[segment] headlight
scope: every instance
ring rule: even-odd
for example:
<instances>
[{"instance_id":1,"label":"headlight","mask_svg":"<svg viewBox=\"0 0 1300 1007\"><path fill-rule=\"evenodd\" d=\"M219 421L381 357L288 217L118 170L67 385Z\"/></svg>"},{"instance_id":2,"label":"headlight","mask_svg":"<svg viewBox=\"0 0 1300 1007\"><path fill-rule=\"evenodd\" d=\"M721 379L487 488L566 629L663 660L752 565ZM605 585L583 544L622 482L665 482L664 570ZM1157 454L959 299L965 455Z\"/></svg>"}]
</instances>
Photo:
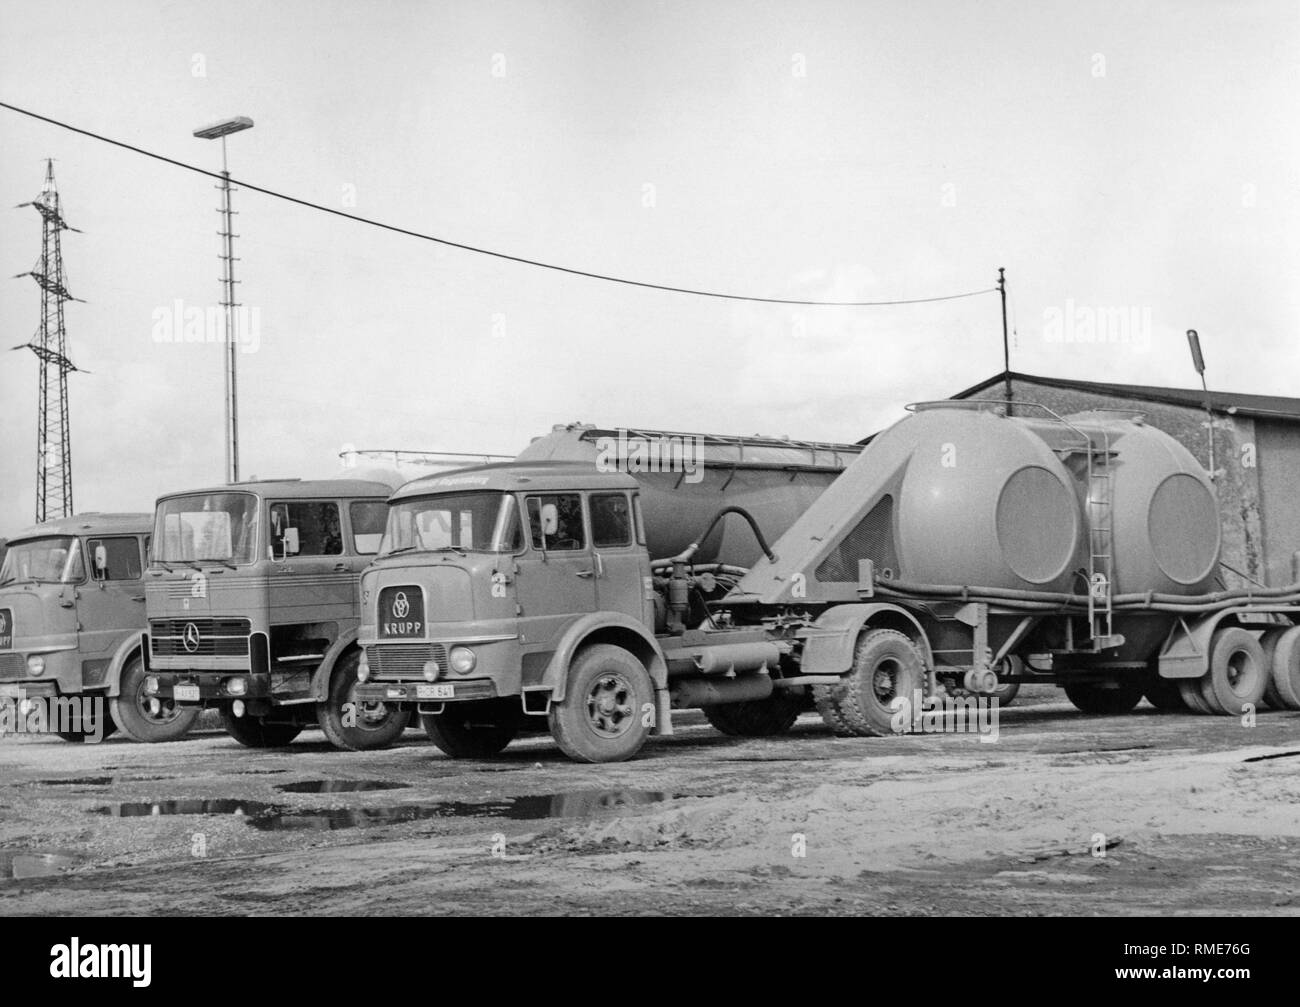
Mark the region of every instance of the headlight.
<instances>
[{"instance_id":1,"label":"headlight","mask_svg":"<svg viewBox=\"0 0 1300 1007\"><path fill-rule=\"evenodd\" d=\"M230 695L235 696L241 696L247 693L247 683L245 679L241 678L231 678L226 680L224 684L226 692Z\"/></svg>"},{"instance_id":2,"label":"headlight","mask_svg":"<svg viewBox=\"0 0 1300 1007\"><path fill-rule=\"evenodd\" d=\"M43 674L45 667L45 662L43 656L39 655L32 655L27 658L27 669L31 675L36 676Z\"/></svg>"},{"instance_id":3,"label":"headlight","mask_svg":"<svg viewBox=\"0 0 1300 1007\"><path fill-rule=\"evenodd\" d=\"M476 664L476 656L470 648L464 647L453 647L448 655L450 667L457 673L466 674L472 671Z\"/></svg>"},{"instance_id":4,"label":"headlight","mask_svg":"<svg viewBox=\"0 0 1300 1007\"><path fill-rule=\"evenodd\" d=\"M359 683L363 683L367 682L370 676L370 671L367 658L363 650L359 658L357 670L357 679Z\"/></svg>"}]
</instances>

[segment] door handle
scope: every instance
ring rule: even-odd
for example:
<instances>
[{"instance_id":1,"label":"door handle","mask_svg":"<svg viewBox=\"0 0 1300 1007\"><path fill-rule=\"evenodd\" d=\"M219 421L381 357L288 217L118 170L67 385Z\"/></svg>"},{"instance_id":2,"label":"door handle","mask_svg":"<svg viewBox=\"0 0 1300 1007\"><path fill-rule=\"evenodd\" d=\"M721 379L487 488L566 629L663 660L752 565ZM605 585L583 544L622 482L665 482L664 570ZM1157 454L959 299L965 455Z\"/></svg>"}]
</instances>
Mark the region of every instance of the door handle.
<instances>
[{"instance_id":1,"label":"door handle","mask_svg":"<svg viewBox=\"0 0 1300 1007\"><path fill-rule=\"evenodd\" d=\"M334 565L333 570L336 572L342 572L346 571L347 567L345 563L339 562Z\"/></svg>"},{"instance_id":2,"label":"door handle","mask_svg":"<svg viewBox=\"0 0 1300 1007\"><path fill-rule=\"evenodd\" d=\"M136 596L130 596L130 600L142 603L146 601L146 596L142 595L138 595Z\"/></svg>"},{"instance_id":3,"label":"door handle","mask_svg":"<svg viewBox=\"0 0 1300 1007\"><path fill-rule=\"evenodd\" d=\"M587 579L593 578L597 572L593 569L588 569L586 570L576 571L575 575L580 578Z\"/></svg>"}]
</instances>

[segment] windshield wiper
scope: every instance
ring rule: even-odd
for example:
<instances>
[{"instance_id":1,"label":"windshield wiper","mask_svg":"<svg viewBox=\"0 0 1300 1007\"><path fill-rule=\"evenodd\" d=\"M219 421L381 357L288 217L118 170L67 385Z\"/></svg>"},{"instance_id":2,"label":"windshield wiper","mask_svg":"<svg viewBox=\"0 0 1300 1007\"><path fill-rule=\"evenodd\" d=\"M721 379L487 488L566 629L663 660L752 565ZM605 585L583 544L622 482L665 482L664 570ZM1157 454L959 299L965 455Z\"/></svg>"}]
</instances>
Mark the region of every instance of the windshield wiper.
<instances>
[{"instance_id":1,"label":"windshield wiper","mask_svg":"<svg viewBox=\"0 0 1300 1007\"><path fill-rule=\"evenodd\" d=\"M232 570L237 569L236 565L232 563L227 559L215 557L207 557L194 561L197 563L211 562L212 563L218 563Z\"/></svg>"},{"instance_id":2,"label":"windshield wiper","mask_svg":"<svg viewBox=\"0 0 1300 1007\"><path fill-rule=\"evenodd\" d=\"M383 553L380 558L391 556L412 551L431 551L421 546L412 545L391 550L387 553Z\"/></svg>"},{"instance_id":3,"label":"windshield wiper","mask_svg":"<svg viewBox=\"0 0 1300 1007\"><path fill-rule=\"evenodd\" d=\"M427 550L431 552L442 552L453 551L463 556L467 555L467 551L461 547L450 545L449 545Z\"/></svg>"}]
</instances>

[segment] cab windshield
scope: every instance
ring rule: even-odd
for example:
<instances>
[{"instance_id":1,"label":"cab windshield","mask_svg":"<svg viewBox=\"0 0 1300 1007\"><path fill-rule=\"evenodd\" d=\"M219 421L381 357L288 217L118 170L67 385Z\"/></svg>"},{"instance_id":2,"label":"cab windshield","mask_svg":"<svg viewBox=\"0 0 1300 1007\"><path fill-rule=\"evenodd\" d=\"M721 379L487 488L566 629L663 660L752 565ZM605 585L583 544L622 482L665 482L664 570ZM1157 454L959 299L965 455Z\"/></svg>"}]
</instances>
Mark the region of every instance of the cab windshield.
<instances>
[{"instance_id":1,"label":"cab windshield","mask_svg":"<svg viewBox=\"0 0 1300 1007\"><path fill-rule=\"evenodd\" d=\"M71 535L35 539L9 544L0 569L0 585L23 582L78 583L86 577L79 540Z\"/></svg>"},{"instance_id":2,"label":"cab windshield","mask_svg":"<svg viewBox=\"0 0 1300 1007\"><path fill-rule=\"evenodd\" d=\"M512 553L523 547L523 537L514 496L499 492L471 492L438 495L390 503L386 528L379 550L379 556L411 551L467 551Z\"/></svg>"},{"instance_id":3,"label":"cab windshield","mask_svg":"<svg viewBox=\"0 0 1300 1007\"><path fill-rule=\"evenodd\" d=\"M167 499L160 502L157 509L153 542L153 560L162 564L210 561L238 564L251 563L254 559L258 507L256 496L244 493L213 493Z\"/></svg>"}]
</instances>

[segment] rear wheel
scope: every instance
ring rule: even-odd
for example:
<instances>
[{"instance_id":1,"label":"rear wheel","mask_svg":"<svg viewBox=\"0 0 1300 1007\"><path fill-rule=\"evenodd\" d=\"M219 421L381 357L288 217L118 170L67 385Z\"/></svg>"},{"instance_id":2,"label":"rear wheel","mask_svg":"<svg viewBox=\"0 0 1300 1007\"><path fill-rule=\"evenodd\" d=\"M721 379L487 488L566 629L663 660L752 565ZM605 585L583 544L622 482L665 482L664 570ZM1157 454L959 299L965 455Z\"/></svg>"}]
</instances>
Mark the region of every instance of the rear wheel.
<instances>
[{"instance_id":1,"label":"rear wheel","mask_svg":"<svg viewBox=\"0 0 1300 1007\"><path fill-rule=\"evenodd\" d=\"M1211 644L1209 672L1200 679L1201 695L1206 705L1215 713L1237 716L1247 707L1257 707L1263 698L1269 677L1263 649L1253 634L1241 627L1225 627L1215 631Z\"/></svg>"},{"instance_id":2,"label":"rear wheel","mask_svg":"<svg viewBox=\"0 0 1300 1007\"><path fill-rule=\"evenodd\" d=\"M447 704L443 714L420 714L420 721L428 737L436 747L452 758L487 758L502 752L518 733L522 714L511 700L485 700L472 702Z\"/></svg>"},{"instance_id":3,"label":"rear wheel","mask_svg":"<svg viewBox=\"0 0 1300 1007\"><path fill-rule=\"evenodd\" d=\"M123 669L119 685L119 695L109 700L112 719L125 735L139 742L156 743L176 740L187 734L200 713L199 708L182 706L170 700L163 700L147 695L144 689L147 677L141 656L136 656Z\"/></svg>"},{"instance_id":4,"label":"rear wheel","mask_svg":"<svg viewBox=\"0 0 1300 1007\"><path fill-rule=\"evenodd\" d=\"M83 713L79 730L58 732L58 736L65 741L78 744L105 740L117 731L117 725L108 712L107 700L100 696L92 697L77 697L80 702L80 707Z\"/></svg>"},{"instance_id":5,"label":"rear wheel","mask_svg":"<svg viewBox=\"0 0 1300 1007\"><path fill-rule=\"evenodd\" d=\"M1187 712L1188 708L1182 697L1178 680L1158 677L1158 674L1152 674L1148 679L1144 687L1144 694L1147 700L1157 709L1168 712Z\"/></svg>"},{"instance_id":6,"label":"rear wheel","mask_svg":"<svg viewBox=\"0 0 1300 1007\"><path fill-rule=\"evenodd\" d=\"M1270 673L1273 689L1281 707L1293 710L1300 710L1300 627L1293 627L1282 632L1273 651Z\"/></svg>"},{"instance_id":7,"label":"rear wheel","mask_svg":"<svg viewBox=\"0 0 1300 1007\"><path fill-rule=\"evenodd\" d=\"M860 636L856 647L853 668L836 686L814 686L814 697L818 711L832 731L841 736L882 736L910 731L912 718L908 716L900 731L895 725L895 719L906 706L901 701L913 702L925 689L925 669L922 654L913 641L901 632L890 629L870 629Z\"/></svg>"},{"instance_id":8,"label":"rear wheel","mask_svg":"<svg viewBox=\"0 0 1300 1007\"><path fill-rule=\"evenodd\" d=\"M1139 682L1120 682L1112 683L1080 682L1065 685L1064 689L1070 702L1083 713L1094 715L1116 715L1130 712L1143 697L1143 684Z\"/></svg>"},{"instance_id":9,"label":"rear wheel","mask_svg":"<svg viewBox=\"0 0 1300 1007\"><path fill-rule=\"evenodd\" d=\"M287 746L300 734L303 728L300 724L286 723L269 723L262 717L249 716L235 717L228 707L223 707L220 714L223 727L229 735L242 745L251 748L274 748Z\"/></svg>"},{"instance_id":10,"label":"rear wheel","mask_svg":"<svg viewBox=\"0 0 1300 1007\"><path fill-rule=\"evenodd\" d=\"M370 750L388 747L400 737L410 722L410 712L381 702L363 703L356 698L357 676L360 654L359 650L351 650L339 659L331 673L328 700L317 704L318 723L326 737L335 747L350 751Z\"/></svg>"},{"instance_id":11,"label":"rear wheel","mask_svg":"<svg viewBox=\"0 0 1300 1007\"><path fill-rule=\"evenodd\" d=\"M712 726L723 734L742 737L759 737L783 734L791 728L802 711L804 704L802 697L791 695L787 690L775 690L772 695L763 699L702 707L702 711Z\"/></svg>"},{"instance_id":12,"label":"rear wheel","mask_svg":"<svg viewBox=\"0 0 1300 1007\"><path fill-rule=\"evenodd\" d=\"M567 756L578 761L597 763L623 761L636 755L649 737L654 713L654 688L649 674L637 657L619 647L603 643L582 648L570 667L565 699L552 705L548 715L552 736Z\"/></svg>"}]
</instances>

